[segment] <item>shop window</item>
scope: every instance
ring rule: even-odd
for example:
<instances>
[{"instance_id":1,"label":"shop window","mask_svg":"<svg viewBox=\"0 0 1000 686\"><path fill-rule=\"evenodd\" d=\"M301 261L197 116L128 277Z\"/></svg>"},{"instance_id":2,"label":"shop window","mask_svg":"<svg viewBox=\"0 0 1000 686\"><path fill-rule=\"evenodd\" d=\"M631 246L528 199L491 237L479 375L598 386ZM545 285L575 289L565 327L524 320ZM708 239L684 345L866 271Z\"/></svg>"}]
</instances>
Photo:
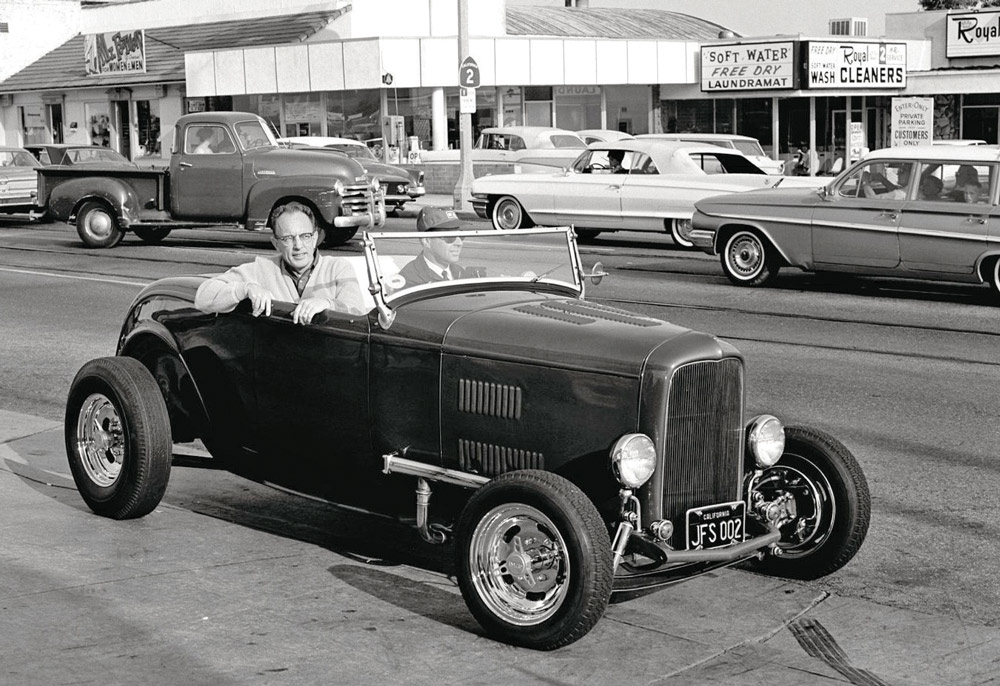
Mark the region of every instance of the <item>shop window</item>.
<instances>
[{"instance_id":1,"label":"shop window","mask_svg":"<svg viewBox=\"0 0 1000 686\"><path fill-rule=\"evenodd\" d=\"M160 100L139 100L135 102L138 142L137 157L160 157L162 148L160 122Z\"/></svg>"},{"instance_id":2,"label":"shop window","mask_svg":"<svg viewBox=\"0 0 1000 686\"><path fill-rule=\"evenodd\" d=\"M649 86L605 86L606 128L624 132L635 135L649 133L649 123L651 104L651 92Z\"/></svg>"},{"instance_id":3,"label":"shop window","mask_svg":"<svg viewBox=\"0 0 1000 686\"><path fill-rule=\"evenodd\" d=\"M524 88L524 124L530 126L553 126L553 87L545 87L533 86Z\"/></svg>"},{"instance_id":4,"label":"shop window","mask_svg":"<svg viewBox=\"0 0 1000 686\"><path fill-rule=\"evenodd\" d=\"M573 131L602 128L601 123L601 90L599 86L558 86L554 90L556 118L554 123L557 127Z\"/></svg>"}]
</instances>

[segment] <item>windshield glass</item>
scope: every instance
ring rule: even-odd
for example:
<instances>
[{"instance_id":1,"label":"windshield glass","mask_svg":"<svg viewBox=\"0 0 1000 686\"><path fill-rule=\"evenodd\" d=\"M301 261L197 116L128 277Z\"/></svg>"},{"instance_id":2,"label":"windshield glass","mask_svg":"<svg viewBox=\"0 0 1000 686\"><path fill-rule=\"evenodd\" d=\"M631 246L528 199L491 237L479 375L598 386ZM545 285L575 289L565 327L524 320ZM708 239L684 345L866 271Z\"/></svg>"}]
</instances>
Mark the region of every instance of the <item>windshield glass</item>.
<instances>
[{"instance_id":1,"label":"windshield glass","mask_svg":"<svg viewBox=\"0 0 1000 686\"><path fill-rule=\"evenodd\" d=\"M339 151L354 159L369 160L376 160L370 149L364 145L342 144L330 144L325 147Z\"/></svg>"},{"instance_id":2,"label":"windshield glass","mask_svg":"<svg viewBox=\"0 0 1000 686\"><path fill-rule=\"evenodd\" d=\"M248 150L256 148L273 147L277 147L278 143L267 126L264 125L263 120L249 120L236 123L234 127L244 150Z\"/></svg>"},{"instance_id":3,"label":"windshield glass","mask_svg":"<svg viewBox=\"0 0 1000 686\"><path fill-rule=\"evenodd\" d=\"M733 142L736 149L745 155L752 156L758 156L763 157L765 154L759 142L752 140L738 140Z\"/></svg>"},{"instance_id":4,"label":"windshield glass","mask_svg":"<svg viewBox=\"0 0 1000 686\"><path fill-rule=\"evenodd\" d=\"M491 230L466 231L460 230L396 233L366 233L366 256L369 270L375 270L375 280L380 283L388 303L407 293L459 286L478 288L504 284L519 288L530 288L533 283L555 284L582 293L575 243L568 228L532 229L507 232Z\"/></svg>"},{"instance_id":5,"label":"windshield glass","mask_svg":"<svg viewBox=\"0 0 1000 686\"><path fill-rule=\"evenodd\" d=\"M23 151L0 151L0 166L38 167L40 164L30 153Z\"/></svg>"}]
</instances>

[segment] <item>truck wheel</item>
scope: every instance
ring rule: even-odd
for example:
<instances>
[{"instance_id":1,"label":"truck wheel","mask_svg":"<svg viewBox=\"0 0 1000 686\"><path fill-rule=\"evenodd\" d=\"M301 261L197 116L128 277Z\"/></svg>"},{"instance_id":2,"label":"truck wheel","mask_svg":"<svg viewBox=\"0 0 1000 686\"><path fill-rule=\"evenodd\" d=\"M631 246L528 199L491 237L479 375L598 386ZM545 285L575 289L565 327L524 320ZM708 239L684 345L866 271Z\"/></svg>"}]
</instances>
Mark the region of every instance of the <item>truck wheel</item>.
<instances>
[{"instance_id":1,"label":"truck wheel","mask_svg":"<svg viewBox=\"0 0 1000 686\"><path fill-rule=\"evenodd\" d=\"M584 636L602 616L608 604L613 579L611 547L607 529L592 502L571 482L553 473L531 470L504 473L478 490L465 506L457 525L456 553L459 587L470 610L489 636L505 642L539 650L552 650L571 643Z\"/></svg>"},{"instance_id":2,"label":"truck wheel","mask_svg":"<svg viewBox=\"0 0 1000 686\"><path fill-rule=\"evenodd\" d=\"M342 245L346 243L354 237L358 231L358 227L348 227L344 228L334 227L329 227L324 230L325 237L322 244L323 247L332 247Z\"/></svg>"},{"instance_id":3,"label":"truck wheel","mask_svg":"<svg viewBox=\"0 0 1000 686\"><path fill-rule=\"evenodd\" d=\"M137 237L145 243L150 244L157 244L163 241L171 232L171 227L145 227L143 228L135 228L133 231Z\"/></svg>"},{"instance_id":4,"label":"truck wheel","mask_svg":"<svg viewBox=\"0 0 1000 686\"><path fill-rule=\"evenodd\" d=\"M743 229L733 234L726 242L720 257L723 270L728 279L734 284L740 286L760 286L765 284L775 276L779 269L778 259L770 245L754 231Z\"/></svg>"},{"instance_id":5,"label":"truck wheel","mask_svg":"<svg viewBox=\"0 0 1000 686\"><path fill-rule=\"evenodd\" d=\"M116 217L106 204L90 200L83 205L77 215L76 225L78 234L86 247L91 248L112 248L119 244L124 236L124 232L121 228Z\"/></svg>"},{"instance_id":6,"label":"truck wheel","mask_svg":"<svg viewBox=\"0 0 1000 686\"><path fill-rule=\"evenodd\" d=\"M849 450L838 441L824 432L807 427L786 427L786 450L775 466L765 469L757 489L769 502L784 494L790 494L794 500L797 515L795 519L781 527L782 537L778 544L781 555L767 555L761 560L750 563L755 570L776 576L798 579L814 579L830 574L847 564L859 550L866 536L870 520L871 504L867 482L860 466Z\"/></svg>"},{"instance_id":7,"label":"truck wheel","mask_svg":"<svg viewBox=\"0 0 1000 686\"><path fill-rule=\"evenodd\" d=\"M167 487L172 457L172 444L168 412L159 388L151 373L136 359L124 357L106 357L90 361L81 368L72 382L67 402L64 433L69 465L78 490L86 503L96 514L115 519L139 518L151 512L159 503Z\"/></svg>"},{"instance_id":8,"label":"truck wheel","mask_svg":"<svg viewBox=\"0 0 1000 686\"><path fill-rule=\"evenodd\" d=\"M495 229L502 230L512 230L531 227L533 224L519 201L512 196L503 196L493 204L492 217L492 222Z\"/></svg>"}]
</instances>

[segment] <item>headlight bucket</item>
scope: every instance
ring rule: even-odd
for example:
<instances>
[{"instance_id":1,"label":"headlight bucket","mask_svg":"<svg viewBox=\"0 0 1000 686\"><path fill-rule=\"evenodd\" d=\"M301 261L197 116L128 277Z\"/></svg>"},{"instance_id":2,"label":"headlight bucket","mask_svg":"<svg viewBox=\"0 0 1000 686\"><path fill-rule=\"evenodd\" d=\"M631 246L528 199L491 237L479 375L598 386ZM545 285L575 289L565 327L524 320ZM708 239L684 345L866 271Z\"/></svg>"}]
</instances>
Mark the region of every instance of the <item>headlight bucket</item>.
<instances>
[{"instance_id":1,"label":"headlight bucket","mask_svg":"<svg viewBox=\"0 0 1000 686\"><path fill-rule=\"evenodd\" d=\"M760 415L749 424L746 435L747 449L754 459L758 467L763 468L769 467L777 463L783 453L785 444L785 437L784 428L780 420L770 415Z\"/></svg>"},{"instance_id":2,"label":"headlight bucket","mask_svg":"<svg viewBox=\"0 0 1000 686\"><path fill-rule=\"evenodd\" d=\"M622 485L628 488L637 488L643 485L654 473L656 462L655 446L650 438L643 434L634 433L622 436L615 443L610 454L615 477Z\"/></svg>"}]
</instances>

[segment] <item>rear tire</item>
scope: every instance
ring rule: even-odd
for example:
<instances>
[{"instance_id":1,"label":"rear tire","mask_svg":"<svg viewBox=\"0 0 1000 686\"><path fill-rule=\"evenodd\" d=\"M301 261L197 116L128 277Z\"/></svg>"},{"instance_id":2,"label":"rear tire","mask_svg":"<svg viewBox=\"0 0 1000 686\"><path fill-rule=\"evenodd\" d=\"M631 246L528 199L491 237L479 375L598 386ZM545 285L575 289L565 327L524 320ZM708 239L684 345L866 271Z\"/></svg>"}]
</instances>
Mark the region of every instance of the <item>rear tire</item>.
<instances>
[{"instance_id":1,"label":"rear tire","mask_svg":"<svg viewBox=\"0 0 1000 686\"><path fill-rule=\"evenodd\" d=\"M111 248L117 246L122 240L124 235L117 218L109 207L103 203L95 201L87 201L81 208L77 215L76 223L78 235L87 248Z\"/></svg>"},{"instance_id":2,"label":"rear tire","mask_svg":"<svg viewBox=\"0 0 1000 686\"><path fill-rule=\"evenodd\" d=\"M159 387L148 369L137 360L125 357L107 357L91 360L81 368L72 382L67 402L64 432L68 461L77 488L85 502L95 514L115 519L139 518L151 512L160 503L168 482L172 457L172 441L168 412Z\"/></svg>"},{"instance_id":3,"label":"rear tire","mask_svg":"<svg viewBox=\"0 0 1000 686\"><path fill-rule=\"evenodd\" d=\"M146 227L144 228L137 228L133 229L133 233L143 242L149 244L157 244L163 241L171 232L171 227Z\"/></svg>"},{"instance_id":4,"label":"rear tire","mask_svg":"<svg viewBox=\"0 0 1000 686\"><path fill-rule=\"evenodd\" d=\"M531 227L532 223L520 202L512 196L503 196L494 203L492 213L492 222L495 229L500 230L512 230Z\"/></svg>"},{"instance_id":5,"label":"rear tire","mask_svg":"<svg viewBox=\"0 0 1000 686\"><path fill-rule=\"evenodd\" d=\"M679 247L686 248L691 248L695 246L689 237L692 226L690 219L682 219L674 218L668 220L671 237L674 243Z\"/></svg>"},{"instance_id":6,"label":"rear tire","mask_svg":"<svg viewBox=\"0 0 1000 686\"><path fill-rule=\"evenodd\" d=\"M778 259L773 249L757 232L747 229L740 229L727 239L720 257L723 270L728 279L735 285L752 287L764 285L776 275L779 269Z\"/></svg>"}]
</instances>

